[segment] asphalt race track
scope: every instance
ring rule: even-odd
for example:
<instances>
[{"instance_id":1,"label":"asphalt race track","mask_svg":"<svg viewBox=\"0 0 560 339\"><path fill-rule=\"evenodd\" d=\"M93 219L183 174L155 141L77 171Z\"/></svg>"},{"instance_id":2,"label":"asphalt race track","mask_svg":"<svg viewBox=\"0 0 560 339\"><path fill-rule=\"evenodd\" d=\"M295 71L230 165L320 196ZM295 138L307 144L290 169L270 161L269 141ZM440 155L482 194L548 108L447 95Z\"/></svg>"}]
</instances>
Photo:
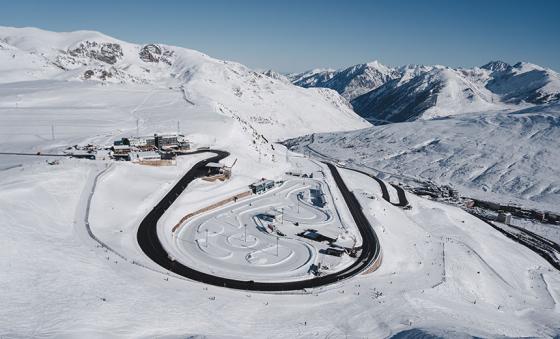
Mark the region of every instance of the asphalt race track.
<instances>
[{"instance_id":1,"label":"asphalt race track","mask_svg":"<svg viewBox=\"0 0 560 339\"><path fill-rule=\"evenodd\" d=\"M192 280L216 286L242 290L263 291L290 291L318 287L338 282L354 276L368 268L380 255L380 245L376 234L364 214L358 201L352 192L348 189L335 166L329 163L325 163L329 168L338 187L342 194L363 239L362 251L357 259L353 264L338 272L310 279L290 282L263 282L248 280L238 280L220 277L198 271L171 259L159 240L157 233L157 222L161 217L188 185L192 181L205 175L205 165L210 162L217 162L229 156L228 152L216 150L205 150L192 153L200 153L207 152L217 154L195 164L148 214L142 221L138 229L137 238L140 247L147 256L160 266L176 274Z\"/></svg>"}]
</instances>

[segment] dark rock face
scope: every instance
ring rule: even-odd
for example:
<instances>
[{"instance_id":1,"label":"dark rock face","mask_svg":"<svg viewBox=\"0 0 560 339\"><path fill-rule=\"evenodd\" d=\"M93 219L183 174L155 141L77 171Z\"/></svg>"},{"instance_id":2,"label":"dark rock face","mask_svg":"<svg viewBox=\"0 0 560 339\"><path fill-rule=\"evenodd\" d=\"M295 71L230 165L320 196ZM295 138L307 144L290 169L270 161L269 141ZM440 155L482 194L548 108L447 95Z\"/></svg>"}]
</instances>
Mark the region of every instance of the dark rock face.
<instances>
[{"instance_id":1,"label":"dark rock face","mask_svg":"<svg viewBox=\"0 0 560 339\"><path fill-rule=\"evenodd\" d=\"M108 64L115 64L123 55L122 49L120 45L115 43L99 43L95 41L92 42L88 41L84 41L76 48L67 52L74 57L89 57Z\"/></svg>"},{"instance_id":2,"label":"dark rock face","mask_svg":"<svg viewBox=\"0 0 560 339\"><path fill-rule=\"evenodd\" d=\"M86 70L88 71L85 71L84 75L84 79L90 79L94 74L95 73L91 70Z\"/></svg>"},{"instance_id":3,"label":"dark rock face","mask_svg":"<svg viewBox=\"0 0 560 339\"><path fill-rule=\"evenodd\" d=\"M511 70L511 65L502 61L497 60L499 61L492 61L482 66L481 67L481 68L489 70L493 72L506 72Z\"/></svg>"},{"instance_id":4,"label":"dark rock face","mask_svg":"<svg viewBox=\"0 0 560 339\"><path fill-rule=\"evenodd\" d=\"M145 62L159 62L159 58L161 57L162 52L160 47L154 44L148 44L150 45L146 45L140 50L139 55L140 59Z\"/></svg>"},{"instance_id":5,"label":"dark rock face","mask_svg":"<svg viewBox=\"0 0 560 339\"><path fill-rule=\"evenodd\" d=\"M90 69L85 71L83 77L86 80L93 79L102 80L104 81L114 76L113 72L110 70L116 71L115 69L111 67L111 70L99 69Z\"/></svg>"},{"instance_id":6,"label":"dark rock face","mask_svg":"<svg viewBox=\"0 0 560 339\"><path fill-rule=\"evenodd\" d=\"M157 63L161 61L171 66L171 62L169 58L173 55L173 52L168 50L163 49L162 47L155 44L150 44L143 46L139 53L140 59L145 62L152 62Z\"/></svg>"}]
</instances>

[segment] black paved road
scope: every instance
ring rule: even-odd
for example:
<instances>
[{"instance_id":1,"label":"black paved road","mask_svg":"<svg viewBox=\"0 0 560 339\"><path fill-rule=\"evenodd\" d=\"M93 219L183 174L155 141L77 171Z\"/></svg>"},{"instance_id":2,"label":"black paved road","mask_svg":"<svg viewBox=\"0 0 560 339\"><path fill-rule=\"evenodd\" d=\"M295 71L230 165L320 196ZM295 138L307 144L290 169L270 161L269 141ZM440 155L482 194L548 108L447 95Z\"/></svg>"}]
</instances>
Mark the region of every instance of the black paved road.
<instances>
[{"instance_id":1,"label":"black paved road","mask_svg":"<svg viewBox=\"0 0 560 339\"><path fill-rule=\"evenodd\" d=\"M386 185L384 181L371 174L364 171L352 168L344 167L346 169L354 171L365 175L370 177L376 181L379 185L381 189L382 193L382 198L395 206L403 207L408 205L409 203L406 197L405 191L400 186L391 184L395 189L399 199L399 203L395 203L390 200L390 196Z\"/></svg>"},{"instance_id":2,"label":"black paved road","mask_svg":"<svg viewBox=\"0 0 560 339\"><path fill-rule=\"evenodd\" d=\"M164 213L173 203L190 182L205 175L205 165L210 162L217 162L229 155L229 153L215 150L202 151L216 153L216 155L205 160L199 162L192 167L169 192L148 214L141 223L138 230L137 239L140 246L144 253L156 263L165 269L192 280L212 285L244 290L265 291L288 291L312 288L334 283L355 276L371 265L380 256L380 247L378 239L354 194L348 189L334 165L326 163L330 170L336 183L340 190L358 228L362 237L363 246L359 257L352 265L339 272L306 280L289 282L261 282L249 280L238 280L220 277L198 271L171 259L159 240L157 233L157 222Z\"/></svg>"}]
</instances>

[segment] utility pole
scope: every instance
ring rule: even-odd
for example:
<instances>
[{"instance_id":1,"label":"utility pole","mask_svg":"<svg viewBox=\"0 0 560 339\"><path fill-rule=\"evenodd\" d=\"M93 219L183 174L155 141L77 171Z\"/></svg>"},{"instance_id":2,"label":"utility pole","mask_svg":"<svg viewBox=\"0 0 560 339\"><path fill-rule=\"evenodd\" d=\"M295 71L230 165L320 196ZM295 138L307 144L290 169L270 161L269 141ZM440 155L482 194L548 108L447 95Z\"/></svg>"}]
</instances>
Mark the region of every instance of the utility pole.
<instances>
[{"instance_id":1,"label":"utility pole","mask_svg":"<svg viewBox=\"0 0 560 339\"><path fill-rule=\"evenodd\" d=\"M177 124L177 137L179 136L180 132L180 122L178 119Z\"/></svg>"},{"instance_id":2,"label":"utility pole","mask_svg":"<svg viewBox=\"0 0 560 339\"><path fill-rule=\"evenodd\" d=\"M136 136L139 137L139 119L136 119Z\"/></svg>"},{"instance_id":3,"label":"utility pole","mask_svg":"<svg viewBox=\"0 0 560 339\"><path fill-rule=\"evenodd\" d=\"M51 126L51 136L52 140L55 140L55 136L54 123L52 123Z\"/></svg>"},{"instance_id":4,"label":"utility pole","mask_svg":"<svg viewBox=\"0 0 560 339\"><path fill-rule=\"evenodd\" d=\"M282 206L281 211L281 222L283 225L284 217L284 209Z\"/></svg>"}]
</instances>

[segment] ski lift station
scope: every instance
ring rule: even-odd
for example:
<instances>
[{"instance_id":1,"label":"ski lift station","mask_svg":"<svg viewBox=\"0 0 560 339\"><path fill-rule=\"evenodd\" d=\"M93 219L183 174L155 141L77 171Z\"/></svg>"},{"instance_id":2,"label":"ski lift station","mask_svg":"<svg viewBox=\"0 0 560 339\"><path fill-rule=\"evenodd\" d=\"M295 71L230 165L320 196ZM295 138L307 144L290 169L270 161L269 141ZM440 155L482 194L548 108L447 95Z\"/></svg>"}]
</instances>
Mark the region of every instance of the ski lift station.
<instances>
[{"instance_id":1,"label":"ski lift station","mask_svg":"<svg viewBox=\"0 0 560 339\"><path fill-rule=\"evenodd\" d=\"M272 180L266 179L262 179L250 185L249 186L253 192L254 193L256 194L263 193L268 190L274 187L276 183Z\"/></svg>"}]
</instances>

